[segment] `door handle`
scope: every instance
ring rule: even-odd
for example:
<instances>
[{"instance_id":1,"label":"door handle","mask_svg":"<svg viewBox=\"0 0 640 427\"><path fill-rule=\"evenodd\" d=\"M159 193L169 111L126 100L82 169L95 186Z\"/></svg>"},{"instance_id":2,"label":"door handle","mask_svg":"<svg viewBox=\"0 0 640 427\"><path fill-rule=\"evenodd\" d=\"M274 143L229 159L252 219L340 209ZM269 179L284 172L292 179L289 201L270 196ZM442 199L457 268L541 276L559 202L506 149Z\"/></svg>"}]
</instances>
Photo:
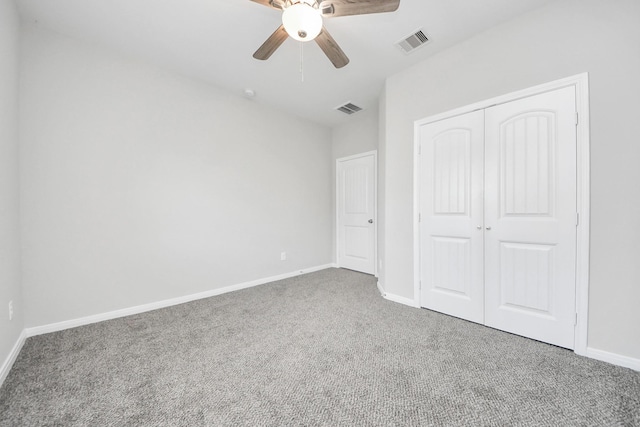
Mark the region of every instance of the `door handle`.
<instances>
[{"instance_id":1,"label":"door handle","mask_svg":"<svg viewBox=\"0 0 640 427\"><path fill-rule=\"evenodd\" d=\"M369 219L368 222L368 223L372 224L373 223L373 219Z\"/></svg>"}]
</instances>

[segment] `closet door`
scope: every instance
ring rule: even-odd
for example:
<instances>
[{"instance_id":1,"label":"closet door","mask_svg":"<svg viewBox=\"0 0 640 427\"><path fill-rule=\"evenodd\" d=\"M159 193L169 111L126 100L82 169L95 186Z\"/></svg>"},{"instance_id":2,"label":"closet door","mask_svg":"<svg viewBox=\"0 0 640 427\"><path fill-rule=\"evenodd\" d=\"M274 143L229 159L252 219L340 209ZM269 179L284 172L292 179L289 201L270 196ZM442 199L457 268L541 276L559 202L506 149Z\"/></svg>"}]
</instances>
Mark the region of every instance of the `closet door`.
<instances>
[{"instance_id":1,"label":"closet door","mask_svg":"<svg viewBox=\"0 0 640 427\"><path fill-rule=\"evenodd\" d=\"M576 113L574 88L570 87L485 109L486 122L485 157L485 325L567 348L574 348L575 309L576 199Z\"/></svg>"},{"instance_id":2,"label":"closet door","mask_svg":"<svg viewBox=\"0 0 640 427\"><path fill-rule=\"evenodd\" d=\"M475 322L483 322L483 220L483 167L484 111L478 111L445 120L424 125L420 129L420 190L421 306Z\"/></svg>"}]
</instances>

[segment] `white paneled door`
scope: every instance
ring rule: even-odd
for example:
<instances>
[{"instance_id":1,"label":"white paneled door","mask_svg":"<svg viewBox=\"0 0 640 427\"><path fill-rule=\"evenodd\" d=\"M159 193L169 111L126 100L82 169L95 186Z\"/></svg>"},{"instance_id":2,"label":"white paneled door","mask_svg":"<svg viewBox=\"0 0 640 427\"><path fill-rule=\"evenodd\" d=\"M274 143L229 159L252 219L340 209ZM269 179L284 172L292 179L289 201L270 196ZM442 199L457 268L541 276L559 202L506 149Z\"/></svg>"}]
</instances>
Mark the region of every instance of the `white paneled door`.
<instances>
[{"instance_id":1,"label":"white paneled door","mask_svg":"<svg viewBox=\"0 0 640 427\"><path fill-rule=\"evenodd\" d=\"M575 88L569 87L492 107L486 110L485 237L485 324L500 329L568 348L574 346L575 312L577 196L576 183L576 121Z\"/></svg>"},{"instance_id":2,"label":"white paneled door","mask_svg":"<svg viewBox=\"0 0 640 427\"><path fill-rule=\"evenodd\" d=\"M420 195L422 224L421 231L422 252L421 259L422 283L421 306L479 323L483 322L484 293L483 286L483 259L479 255L483 250L483 232L475 227L483 222L483 203L482 199L483 167L484 111L477 111L422 127L420 136L421 142L420 170L426 172L421 175Z\"/></svg>"},{"instance_id":3,"label":"white paneled door","mask_svg":"<svg viewBox=\"0 0 640 427\"><path fill-rule=\"evenodd\" d=\"M376 156L374 152L337 160L337 253L339 267L355 270L369 274L375 274L375 265L376 223L375 207L376 189Z\"/></svg>"},{"instance_id":4,"label":"white paneled door","mask_svg":"<svg viewBox=\"0 0 640 427\"><path fill-rule=\"evenodd\" d=\"M575 323L577 194L576 183L576 108L574 87L567 87L421 126L419 130L420 145L419 176L420 212L421 306L567 348L574 348Z\"/></svg>"}]
</instances>

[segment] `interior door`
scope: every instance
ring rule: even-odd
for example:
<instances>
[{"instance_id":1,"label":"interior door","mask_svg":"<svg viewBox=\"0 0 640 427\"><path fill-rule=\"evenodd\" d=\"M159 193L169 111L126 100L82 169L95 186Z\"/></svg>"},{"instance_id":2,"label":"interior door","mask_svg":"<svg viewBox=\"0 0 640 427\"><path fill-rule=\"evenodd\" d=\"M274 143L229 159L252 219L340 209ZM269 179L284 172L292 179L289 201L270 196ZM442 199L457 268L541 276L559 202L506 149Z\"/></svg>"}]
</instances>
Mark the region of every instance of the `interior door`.
<instances>
[{"instance_id":1,"label":"interior door","mask_svg":"<svg viewBox=\"0 0 640 427\"><path fill-rule=\"evenodd\" d=\"M574 348L575 309L576 223L576 122L575 91L572 86L500 105L486 109L485 138L485 325L568 348Z\"/></svg>"},{"instance_id":2,"label":"interior door","mask_svg":"<svg viewBox=\"0 0 640 427\"><path fill-rule=\"evenodd\" d=\"M424 125L420 129L420 175L421 306L472 321L482 323L484 298L483 285L483 204L484 111L477 111L457 117Z\"/></svg>"},{"instance_id":3,"label":"interior door","mask_svg":"<svg viewBox=\"0 0 640 427\"><path fill-rule=\"evenodd\" d=\"M337 195L338 263L340 267L354 270L369 274L375 274L375 264L376 226L375 222L376 171L376 153L367 153L363 155L337 160Z\"/></svg>"}]
</instances>

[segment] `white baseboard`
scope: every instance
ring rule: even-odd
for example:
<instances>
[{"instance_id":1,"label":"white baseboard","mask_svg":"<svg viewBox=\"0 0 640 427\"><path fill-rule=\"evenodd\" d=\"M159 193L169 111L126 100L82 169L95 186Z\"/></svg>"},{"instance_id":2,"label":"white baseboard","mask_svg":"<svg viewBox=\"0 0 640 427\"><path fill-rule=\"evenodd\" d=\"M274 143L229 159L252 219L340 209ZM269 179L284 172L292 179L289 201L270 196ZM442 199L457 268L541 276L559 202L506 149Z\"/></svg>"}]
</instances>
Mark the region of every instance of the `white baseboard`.
<instances>
[{"instance_id":1,"label":"white baseboard","mask_svg":"<svg viewBox=\"0 0 640 427\"><path fill-rule=\"evenodd\" d=\"M386 293L386 291L383 295L384 298L391 301L405 305L415 308L420 308L418 304L412 299L392 294Z\"/></svg>"},{"instance_id":2,"label":"white baseboard","mask_svg":"<svg viewBox=\"0 0 640 427\"><path fill-rule=\"evenodd\" d=\"M334 264L326 264L324 265L307 268L279 275L233 285L226 287L203 292L151 303L108 312L46 325L27 328L25 329L26 337L30 337L63 330L108 320L142 313L163 308L227 293L256 286L305 274L325 269L334 267Z\"/></svg>"},{"instance_id":3,"label":"white baseboard","mask_svg":"<svg viewBox=\"0 0 640 427\"><path fill-rule=\"evenodd\" d=\"M589 347L587 347L586 356L587 357L610 363L615 365L632 369L636 371L640 371L640 359L638 359L609 352Z\"/></svg>"},{"instance_id":4,"label":"white baseboard","mask_svg":"<svg viewBox=\"0 0 640 427\"><path fill-rule=\"evenodd\" d=\"M0 369L0 386L3 384L20 352L26 340L27 336L24 329L19 336L16 342L11 351L3 363Z\"/></svg>"}]
</instances>

